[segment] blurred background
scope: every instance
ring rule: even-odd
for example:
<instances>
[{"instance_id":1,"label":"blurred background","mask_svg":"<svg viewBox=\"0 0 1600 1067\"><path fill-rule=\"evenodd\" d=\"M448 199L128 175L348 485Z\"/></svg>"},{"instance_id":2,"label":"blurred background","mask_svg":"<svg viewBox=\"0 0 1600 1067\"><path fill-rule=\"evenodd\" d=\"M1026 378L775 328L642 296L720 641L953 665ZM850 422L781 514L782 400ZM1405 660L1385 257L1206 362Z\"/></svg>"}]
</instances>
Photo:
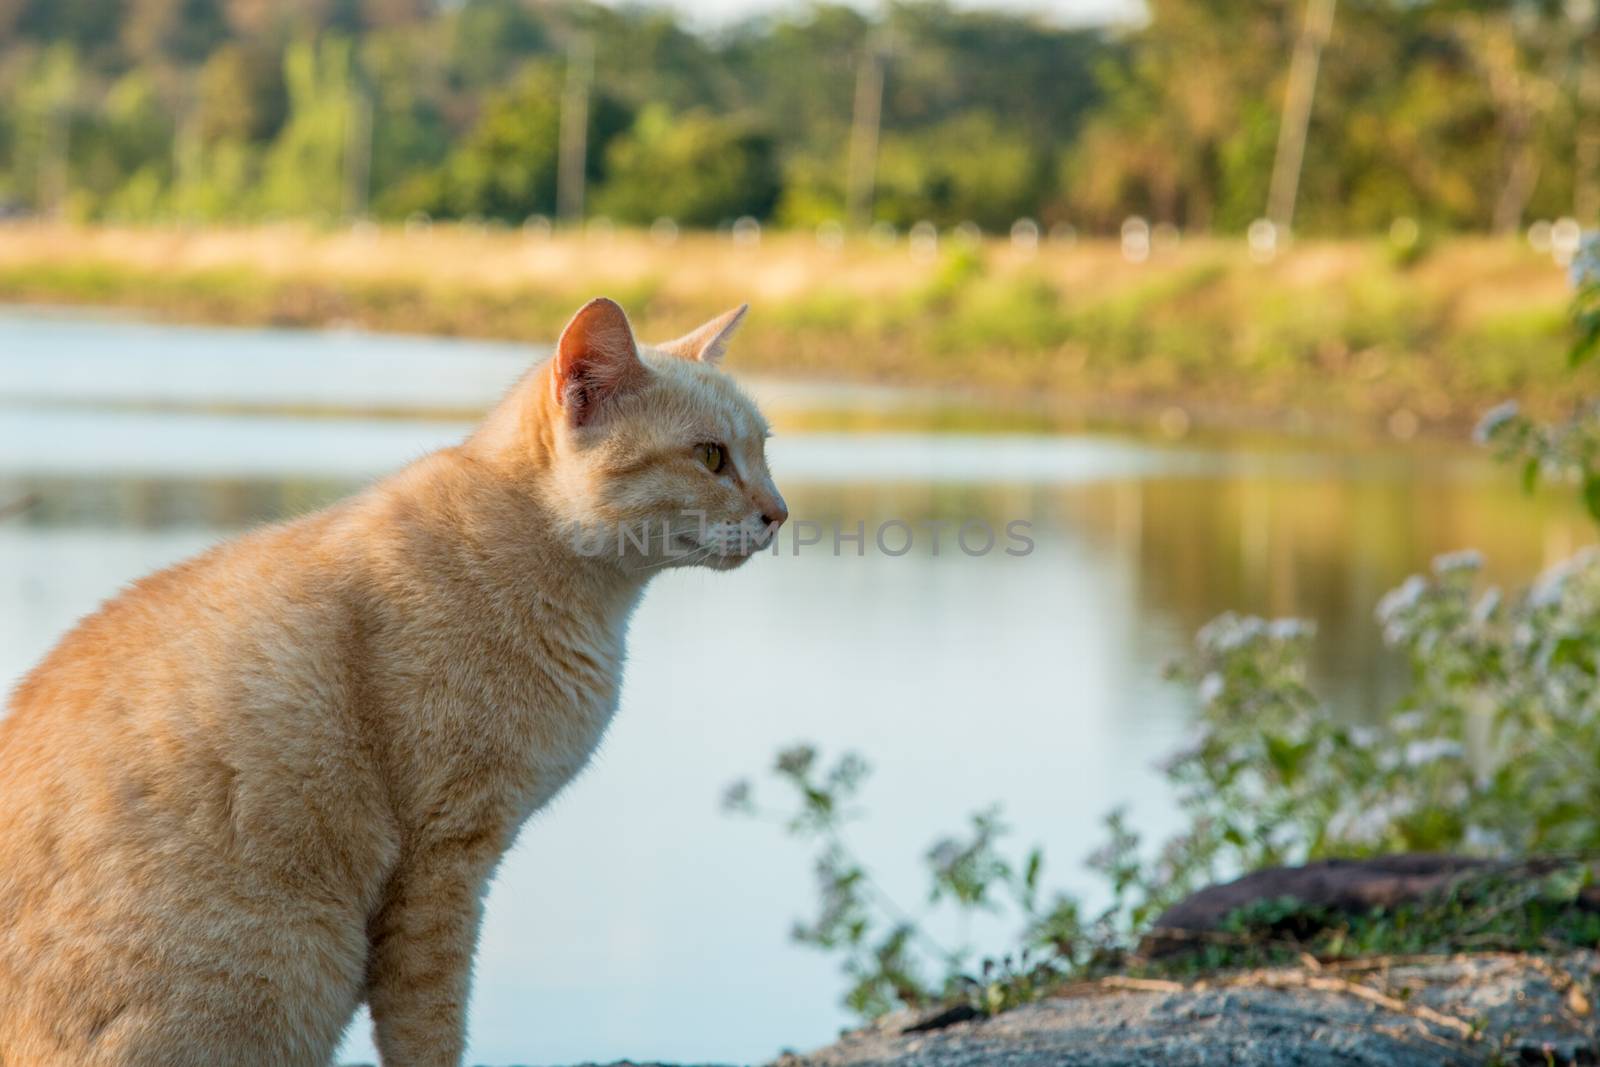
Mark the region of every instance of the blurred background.
<instances>
[{"instance_id":1,"label":"blurred background","mask_svg":"<svg viewBox=\"0 0 1600 1067\"><path fill-rule=\"evenodd\" d=\"M725 227L739 220L783 227L932 225L1049 236L1113 232L1135 214L1152 226L1242 233L1258 217L1306 233L1381 233L1395 226L1510 233L1537 219L1588 218L1600 204L1600 80L1595 5L1589 0L1499 2L1054 0L1039 11L926 3L792 6L745 0L664 7L500 0L9 0L0 9L3 158L0 198L9 213L80 221L213 223L279 219L455 220L542 230L551 219L659 229Z\"/></svg>"},{"instance_id":2,"label":"blurred background","mask_svg":"<svg viewBox=\"0 0 1600 1067\"><path fill-rule=\"evenodd\" d=\"M796 516L828 523L1028 519L1038 548L1026 558L935 553L924 539L904 558L822 549L758 561L734 575L672 573L659 579L636 618L622 712L594 768L528 827L496 882L475 980L473 1062L750 1061L827 1041L846 1020L833 965L789 943L788 926L814 893L808 859L769 830L718 814L723 788L799 738L864 751L877 767L858 844L891 891L914 901L925 838L979 805L1003 801L1017 836L1047 846L1055 882L1095 895L1074 864L1099 838L1100 813L1119 804L1155 835L1177 824L1171 789L1154 764L1186 737L1193 704L1161 674L1204 621L1228 609L1315 620L1313 670L1334 714L1362 722L1395 693L1400 665L1370 618L1378 597L1441 550L1481 547L1490 578L1515 587L1594 538L1578 502L1530 493L1468 441L1473 421L1499 400L1558 415L1569 407L1567 269L1600 208L1600 39L1594 2L1062 0L1036 5L688 3L676 8L519 0L0 0L0 681L10 685L82 615L124 583L255 523L305 513L459 436L593 294L617 297L646 339L666 339L741 301L754 305L728 362L773 416L772 466ZM374 1057L363 1021L346 1042L346 1059Z\"/></svg>"}]
</instances>

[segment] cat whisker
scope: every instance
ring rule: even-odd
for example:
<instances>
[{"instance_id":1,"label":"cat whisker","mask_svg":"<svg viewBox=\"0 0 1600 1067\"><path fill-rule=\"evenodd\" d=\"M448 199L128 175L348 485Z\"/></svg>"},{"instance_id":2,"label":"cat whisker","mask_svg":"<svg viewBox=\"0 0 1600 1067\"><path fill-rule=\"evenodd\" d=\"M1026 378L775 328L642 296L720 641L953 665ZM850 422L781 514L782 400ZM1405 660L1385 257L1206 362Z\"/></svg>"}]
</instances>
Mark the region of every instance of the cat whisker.
<instances>
[{"instance_id":1,"label":"cat whisker","mask_svg":"<svg viewBox=\"0 0 1600 1067\"><path fill-rule=\"evenodd\" d=\"M660 559L649 559L629 570L634 573L667 567L676 564L692 564L711 557L718 552L720 546L715 542L697 544L692 551L677 555L669 555Z\"/></svg>"}]
</instances>

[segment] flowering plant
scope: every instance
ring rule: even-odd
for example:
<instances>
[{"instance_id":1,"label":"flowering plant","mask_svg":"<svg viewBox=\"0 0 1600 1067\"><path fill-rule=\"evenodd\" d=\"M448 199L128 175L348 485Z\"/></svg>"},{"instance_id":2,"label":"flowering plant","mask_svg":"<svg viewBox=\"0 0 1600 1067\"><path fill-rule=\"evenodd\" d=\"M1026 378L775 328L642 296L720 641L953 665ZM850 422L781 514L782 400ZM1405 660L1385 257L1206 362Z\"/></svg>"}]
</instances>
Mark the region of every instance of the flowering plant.
<instances>
[{"instance_id":1,"label":"flowering plant","mask_svg":"<svg viewBox=\"0 0 1600 1067\"><path fill-rule=\"evenodd\" d=\"M1356 724L1335 716L1307 684L1306 655L1316 634L1307 622L1223 615L1199 631L1192 655L1168 673L1195 687L1199 705L1193 740L1162 767L1187 818L1186 830L1147 851L1120 811L1107 816L1108 841L1087 861L1109 886L1112 904L1091 919L1078 899L1043 889L1040 850L1008 856L999 809L973 815L968 833L940 841L926 852L933 905L1012 914L1019 932L1013 951L984 959L972 974L972 950L938 945L917 918L884 895L844 840L868 767L852 754L827 769L808 745L781 754L775 773L791 790L795 810L779 818L790 833L820 842L818 917L795 927L796 940L843 956L851 1006L866 1015L942 997L964 997L982 1011L997 1011L1069 977L1119 965L1166 908L1201 885L1265 866L1406 851L1442 851L1511 858L1537 854L1600 854L1600 549L1589 548L1547 571L1526 591L1512 597L1482 583L1483 559L1474 551L1450 553L1382 598L1375 612L1387 643L1407 656L1408 682L1397 703ZM1543 477L1575 481L1591 514L1600 522L1600 407L1584 403L1567 422L1543 425L1506 403L1486 414L1476 436L1503 457L1520 461L1529 488ZM1358 937L1338 937L1363 951L1408 950L1461 933L1548 945L1550 927L1503 928L1538 916L1519 889L1486 905L1460 895L1426 923L1365 921ZM1574 367L1600 352L1600 243L1591 237L1575 260ZM1562 905L1592 876L1587 862L1553 871ZM751 787L741 782L729 792L729 808L757 814ZM1574 943L1593 944L1594 921L1572 925ZM1282 914L1254 916L1275 925Z\"/></svg>"}]
</instances>

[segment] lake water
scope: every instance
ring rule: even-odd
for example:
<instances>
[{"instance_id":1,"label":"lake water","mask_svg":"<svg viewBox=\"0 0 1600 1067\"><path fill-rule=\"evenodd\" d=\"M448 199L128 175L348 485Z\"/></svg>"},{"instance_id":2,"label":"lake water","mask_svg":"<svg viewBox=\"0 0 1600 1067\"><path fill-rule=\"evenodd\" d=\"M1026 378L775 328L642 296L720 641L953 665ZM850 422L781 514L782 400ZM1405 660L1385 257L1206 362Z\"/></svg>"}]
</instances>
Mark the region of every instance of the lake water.
<instances>
[{"instance_id":1,"label":"lake water","mask_svg":"<svg viewBox=\"0 0 1600 1067\"><path fill-rule=\"evenodd\" d=\"M1321 627L1315 670L1338 715L1368 715L1396 679L1370 618L1377 597L1439 552L1471 545L1486 550L1495 579L1518 584L1589 537L1588 525L1562 500L1523 497L1510 476L1467 448L1411 445L1403 450L1309 439L1152 441L1130 436L782 433L821 405L870 409L904 401L900 394L757 382L753 387L776 417L771 465L796 517L870 531L867 555L821 547L756 561L736 573L670 572L652 586L634 623L621 712L593 767L524 831L493 887L476 971L470 1061L496 1064L651 1058L689 1062L751 1062L825 1042L847 1021L833 964L787 942L788 927L813 901L810 858L771 827L724 817L718 799L732 779L762 775L777 749L798 739L865 754L875 767L854 845L878 864L883 886L910 907L922 900L919 856L978 807L1004 804L1018 845L1043 844L1051 883L1093 892L1079 862L1100 840L1100 815L1118 804L1156 838L1176 823L1154 761L1181 743L1192 704L1160 674L1203 621L1226 609L1313 618ZM7 688L78 618L123 584L257 522L310 510L463 433L467 422L537 355L515 346L362 335L174 328L65 313L0 313L0 504L30 502L0 522L0 680ZM932 553L925 537L900 558L870 550L879 522L1028 520L1036 547L1029 555ZM345 1060L374 1060L364 1017L346 1041Z\"/></svg>"}]
</instances>

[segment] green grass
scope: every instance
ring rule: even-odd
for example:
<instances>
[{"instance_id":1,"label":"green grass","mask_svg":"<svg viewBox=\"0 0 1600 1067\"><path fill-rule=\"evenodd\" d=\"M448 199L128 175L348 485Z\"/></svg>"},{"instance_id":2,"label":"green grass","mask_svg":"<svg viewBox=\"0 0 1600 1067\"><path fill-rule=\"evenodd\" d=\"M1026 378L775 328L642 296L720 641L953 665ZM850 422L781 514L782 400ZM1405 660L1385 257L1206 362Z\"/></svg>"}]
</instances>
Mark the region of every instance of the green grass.
<instances>
[{"instance_id":1,"label":"green grass","mask_svg":"<svg viewBox=\"0 0 1600 1067\"><path fill-rule=\"evenodd\" d=\"M1223 971L1299 965L1309 956L1323 963L1378 957L1412 957L1474 952L1556 953L1600 946L1600 911L1580 900L1579 893L1593 882L1591 865L1574 860L1537 872L1506 870L1463 875L1440 892L1398 907L1351 914L1308 906L1292 898L1264 900L1232 912L1212 934L1195 938L1192 949L1134 964L1129 970L1142 976L1190 978Z\"/></svg>"}]
</instances>

